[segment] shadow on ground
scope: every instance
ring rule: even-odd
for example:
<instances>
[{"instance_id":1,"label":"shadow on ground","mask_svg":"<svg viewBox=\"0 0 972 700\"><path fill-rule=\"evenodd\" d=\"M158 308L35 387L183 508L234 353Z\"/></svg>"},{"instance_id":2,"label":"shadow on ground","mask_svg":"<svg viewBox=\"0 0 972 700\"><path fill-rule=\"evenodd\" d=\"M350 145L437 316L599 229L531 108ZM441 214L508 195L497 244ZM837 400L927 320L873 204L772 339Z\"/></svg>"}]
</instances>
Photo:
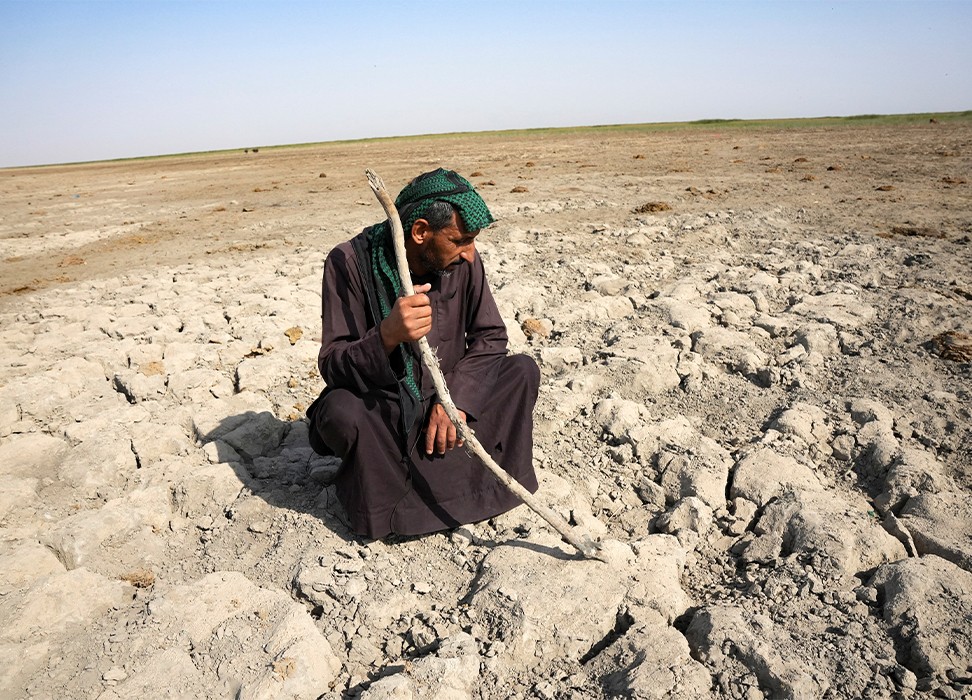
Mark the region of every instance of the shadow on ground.
<instances>
[{"instance_id":1,"label":"shadow on ground","mask_svg":"<svg viewBox=\"0 0 972 700\"><path fill-rule=\"evenodd\" d=\"M307 440L308 424L304 421L282 421L269 412L248 411L221 420L215 429L199 438L205 449L214 452L219 462L229 465L249 491L273 507L313 515L342 539L349 541L361 540L348 527L346 514L337 498L332 483L341 462L337 457L322 457L313 451Z\"/></svg>"}]
</instances>

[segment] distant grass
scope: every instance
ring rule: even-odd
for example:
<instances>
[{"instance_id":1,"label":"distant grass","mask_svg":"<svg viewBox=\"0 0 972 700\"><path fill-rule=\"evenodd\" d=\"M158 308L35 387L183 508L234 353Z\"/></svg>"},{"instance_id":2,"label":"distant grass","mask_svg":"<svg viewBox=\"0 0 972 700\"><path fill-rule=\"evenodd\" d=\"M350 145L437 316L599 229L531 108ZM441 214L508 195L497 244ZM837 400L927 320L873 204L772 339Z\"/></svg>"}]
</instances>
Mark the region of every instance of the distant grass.
<instances>
[{"instance_id":1,"label":"distant grass","mask_svg":"<svg viewBox=\"0 0 972 700\"><path fill-rule=\"evenodd\" d=\"M682 122L667 122L559 127L550 127L472 132L450 132L434 134L379 137L322 142L313 142L265 147L270 150L341 145L360 143L454 138L459 137L502 137L534 136L615 132L650 132L684 130L704 130L719 127L750 129L769 128L810 128L823 127L922 124L933 118L940 122L972 120L972 109L963 112L921 113L890 115L861 115L759 120L725 119L714 118Z\"/></svg>"},{"instance_id":2,"label":"distant grass","mask_svg":"<svg viewBox=\"0 0 972 700\"><path fill-rule=\"evenodd\" d=\"M931 118L941 123L972 120L972 110L956 112L893 114L889 115L871 114L801 118L751 120L727 118L710 118L684 122L667 122L536 128L472 132L453 132L430 134L379 137L265 146L261 145L218 150L154 155L112 159L82 163L68 163L20 167L54 167L69 165L147 161L160 159L238 154L244 150L257 148L260 152L302 148L396 141L409 141L463 137L477 138L535 136L624 132L660 132L682 130L710 130L714 128L754 129L828 128L839 127L890 126L928 123Z\"/></svg>"}]
</instances>

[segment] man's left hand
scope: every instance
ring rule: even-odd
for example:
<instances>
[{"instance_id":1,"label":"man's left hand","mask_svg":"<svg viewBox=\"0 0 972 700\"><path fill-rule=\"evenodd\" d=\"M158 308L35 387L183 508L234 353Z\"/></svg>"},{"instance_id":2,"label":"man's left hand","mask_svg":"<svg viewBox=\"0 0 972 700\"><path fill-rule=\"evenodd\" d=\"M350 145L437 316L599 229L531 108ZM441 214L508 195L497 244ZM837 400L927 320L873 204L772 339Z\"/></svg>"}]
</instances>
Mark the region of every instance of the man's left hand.
<instances>
[{"instance_id":1,"label":"man's left hand","mask_svg":"<svg viewBox=\"0 0 972 700\"><path fill-rule=\"evenodd\" d=\"M431 455L434 451L441 455L457 446L462 447L463 441L458 436L456 428L447 415L441 404L435 403L432 408L426 428L426 438L425 442L426 454ZM457 411L464 422L467 416L462 410Z\"/></svg>"}]
</instances>

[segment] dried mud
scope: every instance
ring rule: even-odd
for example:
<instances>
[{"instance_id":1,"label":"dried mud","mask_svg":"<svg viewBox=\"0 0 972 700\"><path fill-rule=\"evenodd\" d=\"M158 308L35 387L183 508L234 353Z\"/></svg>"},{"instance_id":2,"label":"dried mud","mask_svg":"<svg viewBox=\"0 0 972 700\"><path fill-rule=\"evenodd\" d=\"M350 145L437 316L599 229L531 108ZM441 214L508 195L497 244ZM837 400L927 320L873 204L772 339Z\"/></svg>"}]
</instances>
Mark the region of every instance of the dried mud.
<instances>
[{"instance_id":1,"label":"dried mud","mask_svg":"<svg viewBox=\"0 0 972 700\"><path fill-rule=\"evenodd\" d=\"M0 171L0 659L0 694L6 697L471 698L852 698L968 697L972 691L972 366L972 280L972 124L961 122L776 130L726 129L421 138ZM328 250L381 216L363 173L373 167L392 189L438 165L470 174L499 221L477 241L515 350L537 357L544 375L536 414L535 453L543 500L604 543L607 562L581 561L523 506L493 520L426 537L368 541L349 534L329 483L338 465L308 449L303 411L323 387L317 369L321 265Z\"/></svg>"}]
</instances>

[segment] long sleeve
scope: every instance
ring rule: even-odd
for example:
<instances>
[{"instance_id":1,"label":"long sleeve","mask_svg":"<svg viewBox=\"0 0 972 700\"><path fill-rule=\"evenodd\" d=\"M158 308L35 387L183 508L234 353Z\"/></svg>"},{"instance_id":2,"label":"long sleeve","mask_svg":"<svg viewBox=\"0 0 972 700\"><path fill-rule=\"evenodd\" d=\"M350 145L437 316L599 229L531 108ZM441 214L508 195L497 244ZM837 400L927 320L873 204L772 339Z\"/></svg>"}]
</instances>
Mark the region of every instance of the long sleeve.
<instances>
[{"instance_id":1,"label":"long sleeve","mask_svg":"<svg viewBox=\"0 0 972 700\"><path fill-rule=\"evenodd\" d=\"M332 250L325 262L322 286L322 346L317 360L320 372L328 387L349 389L361 395L385 388L394 388L397 382L376 326L368 327L367 300L352 246L347 242Z\"/></svg>"},{"instance_id":2,"label":"long sleeve","mask_svg":"<svg viewBox=\"0 0 972 700\"><path fill-rule=\"evenodd\" d=\"M477 253L470 267L470 278L462 302L465 307L465 353L446 374L446 380L455 404L473 419L477 418L494 388L501 358L507 355L508 337L505 325L499 312L488 285L482 260Z\"/></svg>"}]
</instances>

